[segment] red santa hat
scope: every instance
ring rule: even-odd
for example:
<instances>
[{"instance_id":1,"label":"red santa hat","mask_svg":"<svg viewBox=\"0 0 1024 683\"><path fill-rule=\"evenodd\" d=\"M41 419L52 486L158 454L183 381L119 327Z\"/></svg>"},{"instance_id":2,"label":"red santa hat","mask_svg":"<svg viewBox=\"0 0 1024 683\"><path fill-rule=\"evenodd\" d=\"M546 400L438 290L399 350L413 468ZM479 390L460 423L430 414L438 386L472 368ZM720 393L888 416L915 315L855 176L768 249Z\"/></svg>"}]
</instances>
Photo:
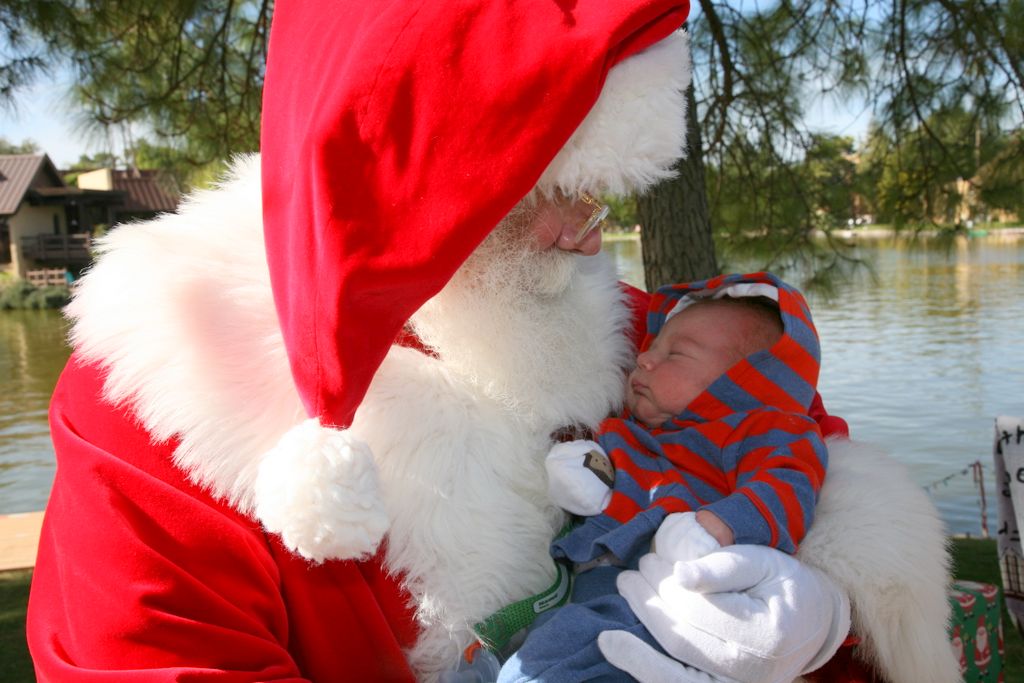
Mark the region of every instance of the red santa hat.
<instances>
[{"instance_id":1,"label":"red santa hat","mask_svg":"<svg viewBox=\"0 0 1024 683\"><path fill-rule=\"evenodd\" d=\"M685 88L690 78L685 40L677 31L689 13L687 0L589 0L581 2L460 0L455 2L282 0L276 4L264 90L262 161L265 242L277 310L294 381L312 421L286 434L278 448L266 455L256 484L256 513L269 530L281 533L289 547L314 560L371 553L387 526L375 497L374 467L370 455L344 434L378 366L410 315L441 289L479 243L519 201L535 189L544 194L619 193L640 189L665 176L683 149Z\"/></svg>"}]
</instances>

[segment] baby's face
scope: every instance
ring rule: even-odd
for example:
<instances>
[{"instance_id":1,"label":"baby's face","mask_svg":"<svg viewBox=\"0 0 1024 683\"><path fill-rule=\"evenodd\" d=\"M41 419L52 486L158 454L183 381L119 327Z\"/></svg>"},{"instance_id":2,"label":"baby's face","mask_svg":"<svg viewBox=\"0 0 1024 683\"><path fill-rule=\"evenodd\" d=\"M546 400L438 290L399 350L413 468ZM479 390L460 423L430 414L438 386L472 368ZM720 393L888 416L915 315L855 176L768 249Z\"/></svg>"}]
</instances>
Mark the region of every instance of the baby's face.
<instances>
[{"instance_id":1,"label":"baby's face","mask_svg":"<svg viewBox=\"0 0 1024 683\"><path fill-rule=\"evenodd\" d=\"M670 318L647 350L637 356L637 366L628 377L625 403L635 418L650 428L660 427L666 420L679 414L716 379L755 349L745 349L744 340L749 339L750 325L758 325L758 320L745 308L713 301L691 306Z\"/></svg>"}]
</instances>

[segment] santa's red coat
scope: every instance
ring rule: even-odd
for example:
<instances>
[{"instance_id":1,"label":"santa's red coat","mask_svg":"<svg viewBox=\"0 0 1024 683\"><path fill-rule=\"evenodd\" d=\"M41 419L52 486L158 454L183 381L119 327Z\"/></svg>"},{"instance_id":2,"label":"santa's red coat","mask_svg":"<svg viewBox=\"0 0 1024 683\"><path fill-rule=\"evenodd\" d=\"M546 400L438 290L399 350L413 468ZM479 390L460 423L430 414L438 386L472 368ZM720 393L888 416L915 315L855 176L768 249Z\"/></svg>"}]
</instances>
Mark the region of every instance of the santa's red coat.
<instances>
[{"instance_id":1,"label":"santa's red coat","mask_svg":"<svg viewBox=\"0 0 1024 683\"><path fill-rule=\"evenodd\" d=\"M316 566L286 551L257 524L188 482L172 462L174 443L152 444L149 434L122 411L101 401L102 378L95 368L78 364L73 356L57 385L51 408L51 431L58 457L58 471L46 513L29 604L28 641L40 681L354 681L413 681L400 648L412 644L416 631L396 580L385 575L378 562L331 562Z\"/></svg>"}]
</instances>

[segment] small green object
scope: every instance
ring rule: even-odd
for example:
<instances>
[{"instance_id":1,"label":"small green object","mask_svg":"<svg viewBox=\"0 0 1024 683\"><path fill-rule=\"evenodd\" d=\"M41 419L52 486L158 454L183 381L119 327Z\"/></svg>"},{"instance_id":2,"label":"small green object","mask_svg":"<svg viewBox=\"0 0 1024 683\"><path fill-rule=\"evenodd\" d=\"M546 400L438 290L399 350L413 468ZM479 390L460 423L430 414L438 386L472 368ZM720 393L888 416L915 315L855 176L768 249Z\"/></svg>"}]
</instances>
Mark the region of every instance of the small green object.
<instances>
[{"instance_id":1,"label":"small green object","mask_svg":"<svg viewBox=\"0 0 1024 683\"><path fill-rule=\"evenodd\" d=\"M563 563L555 562L556 574L553 584L543 592L508 605L499 610L483 621L475 625L474 629L482 645L495 654L503 654L515 635L529 627L539 614L567 603L571 595L573 576L569 568ZM562 538L578 525L571 521L557 533L556 538Z\"/></svg>"},{"instance_id":2,"label":"small green object","mask_svg":"<svg viewBox=\"0 0 1024 683\"><path fill-rule=\"evenodd\" d=\"M475 625L474 629L482 644L494 653L502 653L516 634L530 626L539 614L567 603L571 594L572 574L564 564L556 562L556 575L554 583L547 589L541 593L508 605L493 614L485 620Z\"/></svg>"}]
</instances>

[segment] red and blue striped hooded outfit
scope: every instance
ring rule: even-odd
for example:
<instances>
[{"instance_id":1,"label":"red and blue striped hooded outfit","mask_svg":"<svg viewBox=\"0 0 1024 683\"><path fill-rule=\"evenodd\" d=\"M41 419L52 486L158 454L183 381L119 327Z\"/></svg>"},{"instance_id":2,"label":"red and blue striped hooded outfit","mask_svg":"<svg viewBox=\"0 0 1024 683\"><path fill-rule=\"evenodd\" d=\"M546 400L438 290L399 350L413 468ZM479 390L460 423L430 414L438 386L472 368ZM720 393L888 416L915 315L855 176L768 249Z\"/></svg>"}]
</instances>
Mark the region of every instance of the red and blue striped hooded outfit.
<instances>
[{"instance_id":1,"label":"red and blue striped hooded outfit","mask_svg":"<svg viewBox=\"0 0 1024 683\"><path fill-rule=\"evenodd\" d=\"M645 351L670 316L698 298L765 296L777 301L784 333L772 347L750 354L712 382L683 412L653 430L628 416L604 420L597 438L617 469L611 500L602 514L587 518L581 526L553 544L554 555L582 563L610 552L626 563L645 551L660 523L669 513L705 509L717 514L734 532L736 543L768 545L792 554L812 522L814 508L825 474L827 453L820 430L807 413L815 394L821 354L818 339L806 302L800 293L771 273L743 275L727 275L692 283L662 287L654 296L648 311L648 333L640 349Z\"/></svg>"}]
</instances>

